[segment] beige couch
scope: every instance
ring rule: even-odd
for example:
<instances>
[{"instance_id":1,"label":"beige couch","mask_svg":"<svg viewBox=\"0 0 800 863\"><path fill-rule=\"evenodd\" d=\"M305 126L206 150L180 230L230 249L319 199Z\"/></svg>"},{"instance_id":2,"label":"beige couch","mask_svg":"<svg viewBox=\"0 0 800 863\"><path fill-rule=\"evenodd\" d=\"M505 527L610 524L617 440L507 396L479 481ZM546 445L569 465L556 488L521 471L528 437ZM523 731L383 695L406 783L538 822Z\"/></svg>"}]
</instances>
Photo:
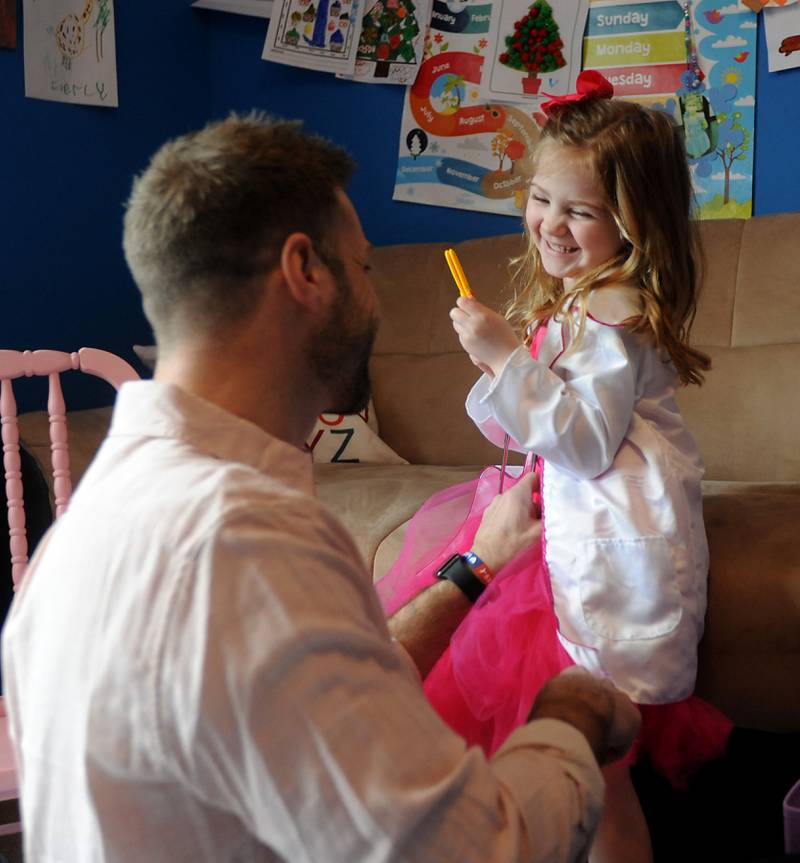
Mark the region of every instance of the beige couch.
<instances>
[{"instance_id":1,"label":"beige couch","mask_svg":"<svg viewBox=\"0 0 800 863\"><path fill-rule=\"evenodd\" d=\"M706 635L702 643L698 691L729 714L738 724L773 731L800 731L800 381L800 213L701 224L706 261L706 277L693 339L711 354L714 366L704 387L683 391L680 402L706 458L705 513L711 548L710 596ZM405 522L433 491L475 475L480 466L498 461L498 451L484 440L464 415L463 400L477 373L459 347L447 316L457 294L443 258L443 243L382 247L374 253L374 277L383 307L383 319L372 364L374 402L381 438L410 464L316 464L319 497L333 508L353 533L376 578L386 570L398 549ZM507 260L521 248L519 235L465 241L456 248L478 298L497 308L507 299ZM103 434L108 411L89 411L70 417L74 475L79 476ZM48 447L41 419L22 417L22 439L41 457Z\"/></svg>"}]
</instances>

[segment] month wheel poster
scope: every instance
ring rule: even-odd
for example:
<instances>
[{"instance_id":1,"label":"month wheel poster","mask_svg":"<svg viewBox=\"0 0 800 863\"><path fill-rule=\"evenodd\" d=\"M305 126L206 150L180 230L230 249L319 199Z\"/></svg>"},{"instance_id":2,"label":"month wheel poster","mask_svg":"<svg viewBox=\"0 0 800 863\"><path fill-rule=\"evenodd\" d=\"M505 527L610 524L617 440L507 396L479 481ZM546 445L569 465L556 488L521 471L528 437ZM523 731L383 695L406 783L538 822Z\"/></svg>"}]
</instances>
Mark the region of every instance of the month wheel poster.
<instances>
[{"instance_id":1,"label":"month wheel poster","mask_svg":"<svg viewBox=\"0 0 800 863\"><path fill-rule=\"evenodd\" d=\"M577 28L582 3L563 0L555 12L545 0L531 2L471 2L434 0L429 28L425 36L422 66L413 85L406 91L394 199L404 201L513 215L521 214L531 173L531 152L539 136L539 104L550 94L568 93L580 68L580 43L583 27Z\"/></svg>"}]
</instances>

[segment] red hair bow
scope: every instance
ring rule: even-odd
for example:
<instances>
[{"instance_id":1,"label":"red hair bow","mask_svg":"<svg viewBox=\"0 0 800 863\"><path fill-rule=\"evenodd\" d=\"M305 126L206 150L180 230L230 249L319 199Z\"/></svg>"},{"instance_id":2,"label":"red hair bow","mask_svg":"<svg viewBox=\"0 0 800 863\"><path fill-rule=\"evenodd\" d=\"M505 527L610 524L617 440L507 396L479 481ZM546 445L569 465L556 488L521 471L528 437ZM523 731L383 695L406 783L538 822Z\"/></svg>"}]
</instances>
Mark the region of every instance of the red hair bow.
<instances>
[{"instance_id":1,"label":"red hair bow","mask_svg":"<svg viewBox=\"0 0 800 863\"><path fill-rule=\"evenodd\" d=\"M549 101L542 103L540 107L542 112L549 117L558 107L594 99L603 99L612 98L614 93L612 84L598 72L594 70L586 70L579 73L576 82L576 92L560 96L554 96L550 94L543 94L550 97Z\"/></svg>"}]
</instances>

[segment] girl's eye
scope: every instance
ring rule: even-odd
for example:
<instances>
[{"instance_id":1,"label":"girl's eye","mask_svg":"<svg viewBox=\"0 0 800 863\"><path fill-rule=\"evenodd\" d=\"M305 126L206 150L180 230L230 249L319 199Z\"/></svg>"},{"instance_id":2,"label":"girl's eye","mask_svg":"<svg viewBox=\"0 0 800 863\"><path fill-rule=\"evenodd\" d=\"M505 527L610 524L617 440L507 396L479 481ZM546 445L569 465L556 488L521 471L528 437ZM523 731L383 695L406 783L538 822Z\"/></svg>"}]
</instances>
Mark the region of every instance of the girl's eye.
<instances>
[{"instance_id":1,"label":"girl's eye","mask_svg":"<svg viewBox=\"0 0 800 863\"><path fill-rule=\"evenodd\" d=\"M585 211L577 210L572 210L571 213L575 216L582 218L593 218L593 214Z\"/></svg>"},{"instance_id":2,"label":"girl's eye","mask_svg":"<svg viewBox=\"0 0 800 863\"><path fill-rule=\"evenodd\" d=\"M534 194L531 195L531 196L533 200L537 202L538 203L547 204L548 202L546 198L540 195Z\"/></svg>"}]
</instances>

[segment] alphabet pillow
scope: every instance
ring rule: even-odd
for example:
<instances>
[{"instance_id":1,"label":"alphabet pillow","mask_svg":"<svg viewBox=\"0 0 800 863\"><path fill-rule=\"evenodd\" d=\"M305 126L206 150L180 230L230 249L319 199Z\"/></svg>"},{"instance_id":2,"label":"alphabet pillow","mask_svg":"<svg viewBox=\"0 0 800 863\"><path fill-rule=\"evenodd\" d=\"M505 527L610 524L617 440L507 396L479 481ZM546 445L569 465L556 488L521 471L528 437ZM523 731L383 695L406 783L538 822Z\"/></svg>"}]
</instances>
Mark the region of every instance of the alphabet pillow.
<instances>
[{"instance_id":1,"label":"alphabet pillow","mask_svg":"<svg viewBox=\"0 0 800 863\"><path fill-rule=\"evenodd\" d=\"M337 463L363 463L404 464L408 463L381 440L377 433L377 425L371 400L368 407L360 413L349 415L325 414L320 415L307 441L314 462Z\"/></svg>"}]
</instances>

